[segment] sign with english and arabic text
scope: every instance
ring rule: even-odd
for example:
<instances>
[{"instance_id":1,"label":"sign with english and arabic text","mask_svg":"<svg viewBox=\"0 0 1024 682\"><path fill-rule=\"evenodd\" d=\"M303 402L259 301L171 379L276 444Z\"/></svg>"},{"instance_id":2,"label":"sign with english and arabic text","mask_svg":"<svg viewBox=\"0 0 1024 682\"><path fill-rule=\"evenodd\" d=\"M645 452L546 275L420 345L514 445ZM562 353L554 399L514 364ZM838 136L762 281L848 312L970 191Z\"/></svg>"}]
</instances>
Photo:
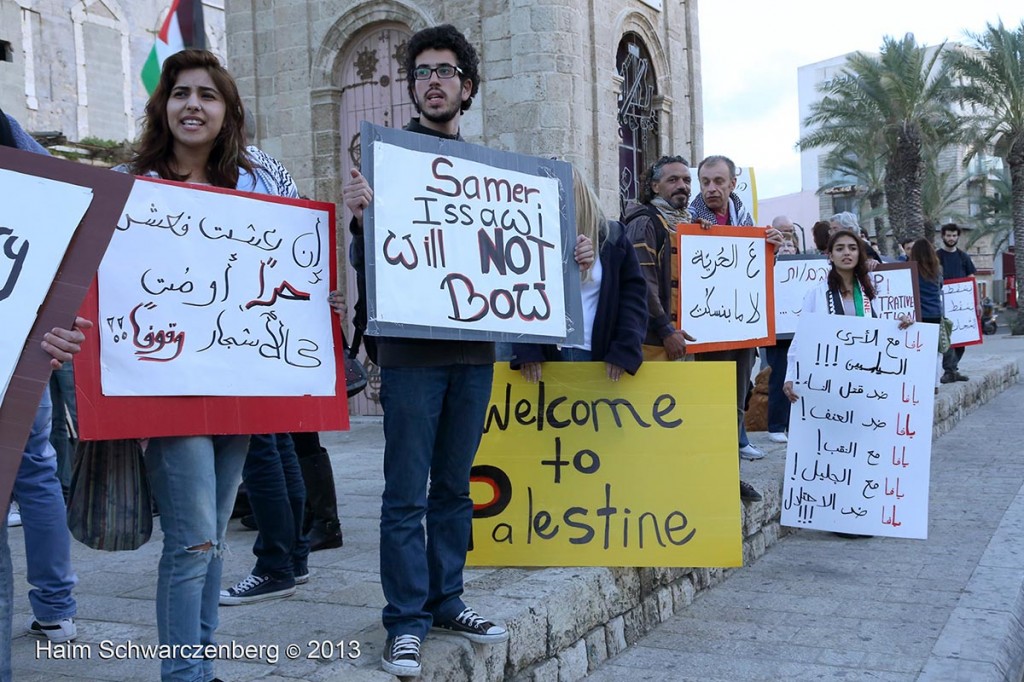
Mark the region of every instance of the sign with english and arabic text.
<instances>
[{"instance_id":1,"label":"sign with english and arabic text","mask_svg":"<svg viewBox=\"0 0 1024 682\"><path fill-rule=\"evenodd\" d=\"M809 289L820 286L821 282L827 280L830 266L826 256L806 255L783 255L778 257L774 270L774 304L777 338L792 338L798 325L804 297ZM902 313L920 321L920 309L916 270L916 264L912 263L879 264L870 274L877 293L872 307L880 318L897 319Z\"/></svg>"}]
</instances>

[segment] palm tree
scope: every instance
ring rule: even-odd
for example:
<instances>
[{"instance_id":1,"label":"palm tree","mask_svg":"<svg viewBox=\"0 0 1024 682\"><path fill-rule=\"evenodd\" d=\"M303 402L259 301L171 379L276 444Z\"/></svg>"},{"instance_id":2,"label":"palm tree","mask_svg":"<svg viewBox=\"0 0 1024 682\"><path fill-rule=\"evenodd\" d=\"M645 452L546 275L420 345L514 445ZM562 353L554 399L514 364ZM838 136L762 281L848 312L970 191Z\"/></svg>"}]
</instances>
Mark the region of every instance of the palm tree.
<instances>
[{"instance_id":1,"label":"palm tree","mask_svg":"<svg viewBox=\"0 0 1024 682\"><path fill-rule=\"evenodd\" d=\"M970 182L983 180L985 176L976 176L969 173L960 174L958 166L939 163L939 150L925 146L924 157L926 170L922 183L922 208L926 226L936 227L948 222L963 224L969 221L967 216L955 208L957 204L967 199ZM934 234L928 234L928 239L934 238Z\"/></svg>"},{"instance_id":2,"label":"palm tree","mask_svg":"<svg viewBox=\"0 0 1024 682\"><path fill-rule=\"evenodd\" d=\"M997 154L1004 158L1010 172L1012 221L1015 245L1016 291L1018 301L1024 301L1024 226L1024 22L1014 30L1007 30L1001 21L996 25L988 24L986 30L980 34L969 34L975 48L957 52L952 62L953 72L964 82L955 92L961 101L975 106L968 112L975 134L974 151L981 151L985 145L993 146Z\"/></svg>"},{"instance_id":3,"label":"palm tree","mask_svg":"<svg viewBox=\"0 0 1024 682\"><path fill-rule=\"evenodd\" d=\"M996 171L989 173L985 181L987 191L980 199L980 210L977 219L978 227L970 232L966 245L968 249L984 237L991 237L992 251L997 254L1005 250L1010 245L1014 227L1012 217L1012 185L1008 169L1004 167Z\"/></svg>"},{"instance_id":4,"label":"palm tree","mask_svg":"<svg viewBox=\"0 0 1024 682\"><path fill-rule=\"evenodd\" d=\"M885 180L884 189L891 228L897 240L926 235L921 200L921 186L924 169L922 147L927 141L941 145L955 139L958 123L950 108L952 93L948 69L941 58L945 43L933 50L917 44L912 33L900 39L885 37L878 57L858 52L850 56L841 74L818 87L823 99L814 104L803 125L816 128L799 141L802 148L853 145L859 140L871 139L883 151Z\"/></svg>"},{"instance_id":5,"label":"palm tree","mask_svg":"<svg viewBox=\"0 0 1024 682\"><path fill-rule=\"evenodd\" d=\"M881 245L886 235L886 226L884 218L884 160L881 149L870 151L875 138L871 137L855 144L849 143L836 147L829 151L822 162L822 169L833 172L833 179L824 183L818 191L820 193L851 184L848 180L853 179L862 202L859 214L862 222L869 220L873 221L875 235ZM863 209L864 200L868 205L868 210Z\"/></svg>"}]
</instances>

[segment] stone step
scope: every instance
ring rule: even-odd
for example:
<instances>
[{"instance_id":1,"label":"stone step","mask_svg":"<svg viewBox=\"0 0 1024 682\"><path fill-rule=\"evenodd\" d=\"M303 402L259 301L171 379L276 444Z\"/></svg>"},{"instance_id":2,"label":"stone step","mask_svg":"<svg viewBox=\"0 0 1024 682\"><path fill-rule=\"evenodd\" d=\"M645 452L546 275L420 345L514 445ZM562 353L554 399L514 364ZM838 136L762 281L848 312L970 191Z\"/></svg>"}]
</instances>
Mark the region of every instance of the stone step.
<instances>
[{"instance_id":1,"label":"stone step","mask_svg":"<svg viewBox=\"0 0 1024 682\"><path fill-rule=\"evenodd\" d=\"M583 678L605 660L617 654L677 612L688 607L697 595L721 583L730 573L744 568L653 568L579 567L531 569L517 568L466 572L467 600L479 611L508 622L511 638L506 646L475 645L453 634L432 634L423 644L423 682L462 682L466 680L502 680L541 682L572 682ZM762 502L742 505L743 553L745 567L756 561L788 530L779 525L785 446L768 442L765 434L751 434L755 443L769 454L764 460L743 463L744 477L763 493ZM971 381L945 385L935 400L934 438L948 432L964 416L1016 382L1020 373L1015 359L976 355L970 365ZM360 632L359 639L367 644L357 664L332 665L309 679L319 682L368 682L395 679L379 670L380 647L386 637L382 628L376 627Z\"/></svg>"}]
</instances>

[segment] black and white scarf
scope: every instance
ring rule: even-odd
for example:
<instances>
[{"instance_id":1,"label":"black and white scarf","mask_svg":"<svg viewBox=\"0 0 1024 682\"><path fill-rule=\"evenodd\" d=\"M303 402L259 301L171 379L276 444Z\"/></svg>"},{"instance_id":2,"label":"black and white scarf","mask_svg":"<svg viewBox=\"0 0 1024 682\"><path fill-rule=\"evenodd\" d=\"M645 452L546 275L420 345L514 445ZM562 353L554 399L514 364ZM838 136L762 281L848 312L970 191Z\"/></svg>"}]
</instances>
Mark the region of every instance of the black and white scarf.
<instances>
[{"instance_id":1,"label":"black and white scarf","mask_svg":"<svg viewBox=\"0 0 1024 682\"><path fill-rule=\"evenodd\" d=\"M731 225L740 226L753 226L753 220L750 214L744 207L738 195L734 191L729 197ZM696 219L704 220L714 225L717 221L715 212L706 206L702 194L698 194L695 199L691 202L690 211Z\"/></svg>"}]
</instances>

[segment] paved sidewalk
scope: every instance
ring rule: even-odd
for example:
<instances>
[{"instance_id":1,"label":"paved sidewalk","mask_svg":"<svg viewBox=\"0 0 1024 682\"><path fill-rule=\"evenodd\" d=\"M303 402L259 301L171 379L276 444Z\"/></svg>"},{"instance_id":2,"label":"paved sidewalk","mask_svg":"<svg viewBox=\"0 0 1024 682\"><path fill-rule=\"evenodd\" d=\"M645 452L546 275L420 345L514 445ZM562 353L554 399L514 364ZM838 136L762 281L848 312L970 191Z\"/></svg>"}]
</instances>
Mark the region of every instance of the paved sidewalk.
<instances>
[{"instance_id":1,"label":"paved sidewalk","mask_svg":"<svg viewBox=\"0 0 1024 682\"><path fill-rule=\"evenodd\" d=\"M1017 384L967 417L934 443L931 470L929 537L926 541L881 538L843 539L829 533L801 530L792 532L751 566L738 571L589 676L593 681L780 680L1019 680L1024 656L1024 468L1020 404L1024 403L1024 384ZM982 370L998 349L1020 356L1024 340L1002 337L968 349L961 367L968 375ZM776 469L785 453L774 451L761 466Z\"/></svg>"},{"instance_id":2,"label":"paved sidewalk","mask_svg":"<svg viewBox=\"0 0 1024 682\"><path fill-rule=\"evenodd\" d=\"M752 566L728 571L729 576L648 638L597 670L593 679L697 679L864 678L869 670L879 679L912 679L937 651L994 661L1003 638L984 645L984 626L1006 618L1006 608L1020 598L1019 566L992 555L989 578L977 567L992 538L1016 529L999 522L1024 522L1024 503L1010 504L1024 480L1024 458L1018 454L1022 430L1018 407L1024 399L1024 387L1013 387L936 442L930 539L926 542L876 539L850 542L819 533L796 533L774 545ZM355 422L350 432L326 434L322 440L332 456L346 546L310 555L311 580L291 599L220 609L219 643L267 647L255 656L218 661L215 673L224 680L394 681L377 668L383 639L377 546L383 440L379 420ZM508 622L514 636L508 648L471 646L456 635L430 636L424 644L424 680L499 679L511 669L522 679L577 679L587 671L591 633L604 642L605 631L581 619L603 599L611 605L629 590L644 591L661 572L624 570L499 568L467 570L467 602ZM73 559L78 574L79 646L52 650L49 656L23 631L29 617L22 531L11 528L10 539L15 571L14 672L17 681L156 680L159 664L136 650L130 659L110 647L157 643L153 598L161 539L158 523L152 541L135 552L99 553L74 542ZM1000 336L968 350L962 368L966 373L979 372L1009 356L1024 357L1024 340ZM250 549L255 535L233 521L229 527L224 587L245 576L254 564ZM771 453L763 462L743 462L743 477L765 491L780 485L784 452L760 433L751 437ZM988 596L998 603L979 613L968 601ZM616 635L632 643L630 619ZM702 588L722 572L701 571ZM964 389L962 384L941 389L947 396ZM958 649L973 634L983 642ZM965 589L973 575L988 581ZM1007 547L1017 552L1019 533ZM289 659L289 644L299 655Z\"/></svg>"}]
</instances>

